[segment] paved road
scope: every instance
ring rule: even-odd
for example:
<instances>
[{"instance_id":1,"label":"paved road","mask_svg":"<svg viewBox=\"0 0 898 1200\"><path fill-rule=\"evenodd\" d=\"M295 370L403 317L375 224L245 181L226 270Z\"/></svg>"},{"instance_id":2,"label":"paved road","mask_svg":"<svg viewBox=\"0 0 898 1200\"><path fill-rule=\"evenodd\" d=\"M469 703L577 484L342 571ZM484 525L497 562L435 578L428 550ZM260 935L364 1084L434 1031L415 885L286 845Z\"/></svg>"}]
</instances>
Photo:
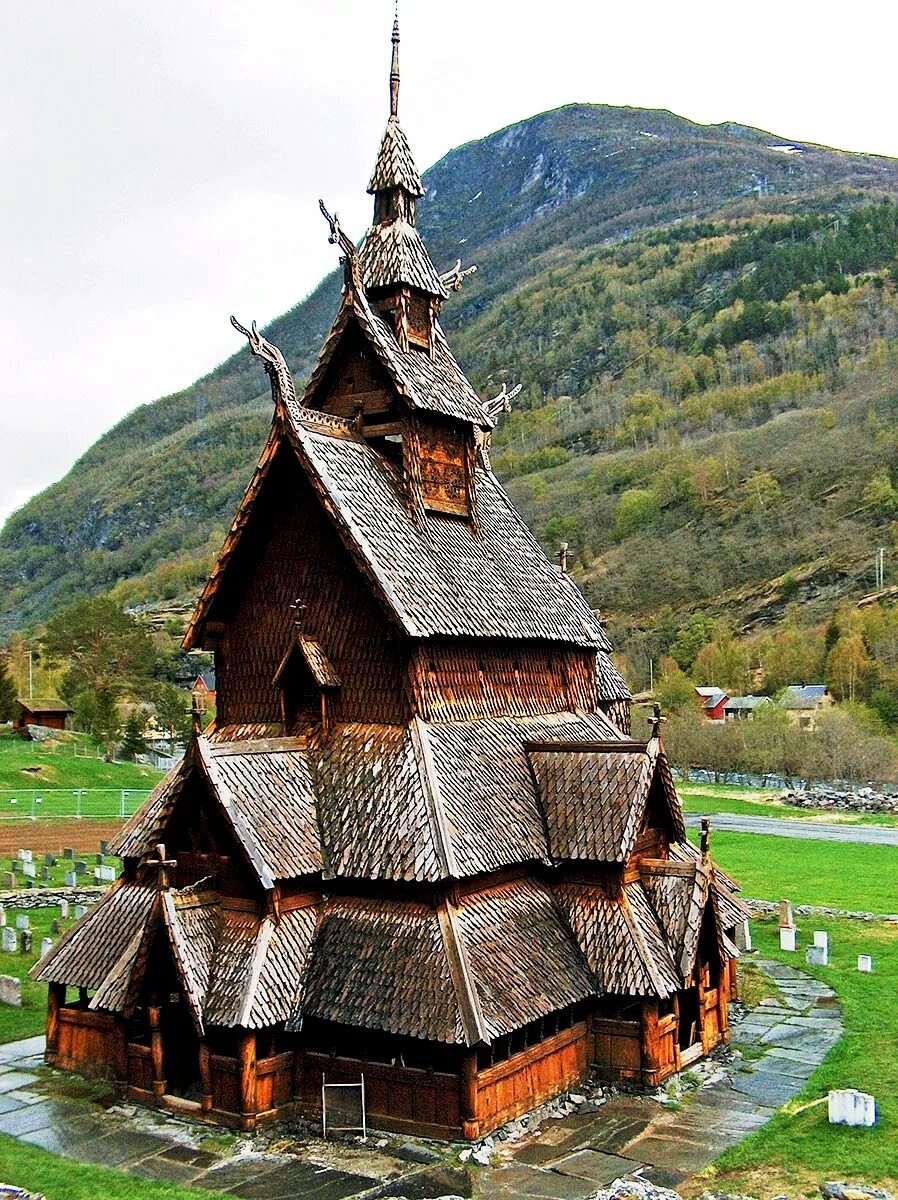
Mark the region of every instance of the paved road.
<instances>
[{"instance_id":1,"label":"paved road","mask_svg":"<svg viewBox=\"0 0 898 1200\"><path fill-rule=\"evenodd\" d=\"M852 824L830 824L801 819L775 818L748 816L726 813L709 814L713 830L730 832L764 834L793 838L891 846L898 846L898 827L856 825ZM684 818L688 828L699 828L703 814L687 813Z\"/></svg>"}]
</instances>

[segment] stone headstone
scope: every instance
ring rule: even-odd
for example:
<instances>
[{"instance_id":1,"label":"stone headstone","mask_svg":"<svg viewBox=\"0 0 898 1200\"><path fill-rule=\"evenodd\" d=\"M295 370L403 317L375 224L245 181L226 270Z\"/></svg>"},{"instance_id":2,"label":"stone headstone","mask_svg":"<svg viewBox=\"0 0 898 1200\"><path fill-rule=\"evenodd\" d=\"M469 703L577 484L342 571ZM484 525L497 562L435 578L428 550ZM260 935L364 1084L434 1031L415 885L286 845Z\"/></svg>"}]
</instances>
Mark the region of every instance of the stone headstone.
<instances>
[{"instance_id":1,"label":"stone headstone","mask_svg":"<svg viewBox=\"0 0 898 1200\"><path fill-rule=\"evenodd\" d=\"M735 930L737 948L741 951L752 951L752 943L749 919L745 920L737 924Z\"/></svg>"},{"instance_id":2,"label":"stone headstone","mask_svg":"<svg viewBox=\"0 0 898 1200\"><path fill-rule=\"evenodd\" d=\"M18 852L18 859L24 863L31 863L33 860L33 855L31 849L20 849Z\"/></svg>"},{"instance_id":3,"label":"stone headstone","mask_svg":"<svg viewBox=\"0 0 898 1200\"><path fill-rule=\"evenodd\" d=\"M21 982L18 978L7 975L0 975L0 1004L4 1004L17 1007L21 1007Z\"/></svg>"},{"instance_id":4,"label":"stone headstone","mask_svg":"<svg viewBox=\"0 0 898 1200\"><path fill-rule=\"evenodd\" d=\"M106 855L108 852L108 845L109 845L107 840L100 840L100 851L102 855Z\"/></svg>"},{"instance_id":5,"label":"stone headstone","mask_svg":"<svg viewBox=\"0 0 898 1200\"><path fill-rule=\"evenodd\" d=\"M5 908L0 904L0 927L5 926L6 924L6 913Z\"/></svg>"},{"instance_id":6,"label":"stone headstone","mask_svg":"<svg viewBox=\"0 0 898 1200\"><path fill-rule=\"evenodd\" d=\"M44 866L41 868L40 877L43 882L49 882L51 878L51 872L49 866Z\"/></svg>"},{"instance_id":7,"label":"stone headstone","mask_svg":"<svg viewBox=\"0 0 898 1200\"><path fill-rule=\"evenodd\" d=\"M813 943L815 946L825 948L828 952L829 940L829 936L827 932L823 931L814 931L813 936Z\"/></svg>"},{"instance_id":8,"label":"stone headstone","mask_svg":"<svg viewBox=\"0 0 898 1200\"><path fill-rule=\"evenodd\" d=\"M15 920L16 929L21 930L26 930L30 928L30 920L27 914L18 914Z\"/></svg>"},{"instance_id":9,"label":"stone headstone","mask_svg":"<svg viewBox=\"0 0 898 1200\"><path fill-rule=\"evenodd\" d=\"M87 873L88 867L87 862L82 860L75 860L75 873L78 875L83 875Z\"/></svg>"},{"instance_id":10,"label":"stone headstone","mask_svg":"<svg viewBox=\"0 0 898 1200\"><path fill-rule=\"evenodd\" d=\"M97 868L97 876L100 882L114 882L116 877L116 872L115 867L110 865Z\"/></svg>"},{"instance_id":11,"label":"stone headstone","mask_svg":"<svg viewBox=\"0 0 898 1200\"><path fill-rule=\"evenodd\" d=\"M24 885L26 889L30 889L34 887L34 879L28 878L24 880Z\"/></svg>"},{"instance_id":12,"label":"stone headstone","mask_svg":"<svg viewBox=\"0 0 898 1200\"><path fill-rule=\"evenodd\" d=\"M56 858L53 854L49 853L45 853L44 858L44 862L46 866L50 867L54 867L57 862Z\"/></svg>"},{"instance_id":13,"label":"stone headstone","mask_svg":"<svg viewBox=\"0 0 898 1200\"><path fill-rule=\"evenodd\" d=\"M68 918L69 912L69 902L65 897L61 898L59 903L60 913L60 917L64 919Z\"/></svg>"},{"instance_id":14,"label":"stone headstone","mask_svg":"<svg viewBox=\"0 0 898 1200\"><path fill-rule=\"evenodd\" d=\"M791 928L795 925L792 904L788 899L781 899L779 903L779 928Z\"/></svg>"},{"instance_id":15,"label":"stone headstone","mask_svg":"<svg viewBox=\"0 0 898 1200\"><path fill-rule=\"evenodd\" d=\"M797 948L797 929L793 926L790 927L786 926L780 928L779 932L780 938L780 949L784 951L796 952Z\"/></svg>"},{"instance_id":16,"label":"stone headstone","mask_svg":"<svg viewBox=\"0 0 898 1200\"><path fill-rule=\"evenodd\" d=\"M87 912L86 906L82 905L75 905L74 910L74 916L76 920L80 919Z\"/></svg>"},{"instance_id":17,"label":"stone headstone","mask_svg":"<svg viewBox=\"0 0 898 1200\"><path fill-rule=\"evenodd\" d=\"M828 1092L828 1118L830 1124L841 1124L870 1127L876 1123L876 1104L873 1096L854 1089L836 1089Z\"/></svg>"},{"instance_id":18,"label":"stone headstone","mask_svg":"<svg viewBox=\"0 0 898 1200\"><path fill-rule=\"evenodd\" d=\"M32 879L36 878L36 867L34 863L30 861L25 861L22 866L23 874L26 879Z\"/></svg>"},{"instance_id":19,"label":"stone headstone","mask_svg":"<svg viewBox=\"0 0 898 1200\"><path fill-rule=\"evenodd\" d=\"M13 953L17 950L17 935L14 929L8 926L4 926L0 932L0 946L4 952Z\"/></svg>"},{"instance_id":20,"label":"stone headstone","mask_svg":"<svg viewBox=\"0 0 898 1200\"><path fill-rule=\"evenodd\" d=\"M867 955L858 955L857 967L858 971L864 973L873 973L873 960L871 956Z\"/></svg>"},{"instance_id":21,"label":"stone headstone","mask_svg":"<svg viewBox=\"0 0 898 1200\"><path fill-rule=\"evenodd\" d=\"M6 889L14 889L16 886L16 877L14 873L10 872L4 872L2 878L2 886Z\"/></svg>"},{"instance_id":22,"label":"stone headstone","mask_svg":"<svg viewBox=\"0 0 898 1200\"><path fill-rule=\"evenodd\" d=\"M824 947L813 945L806 948L806 961L809 965L824 966L828 966L828 950Z\"/></svg>"},{"instance_id":23,"label":"stone headstone","mask_svg":"<svg viewBox=\"0 0 898 1200\"><path fill-rule=\"evenodd\" d=\"M54 936L58 936L61 932L61 925L59 919L55 918L51 920L50 929L50 933Z\"/></svg>"},{"instance_id":24,"label":"stone headstone","mask_svg":"<svg viewBox=\"0 0 898 1200\"><path fill-rule=\"evenodd\" d=\"M77 877L74 871L65 871L64 881L66 887L76 887L78 882Z\"/></svg>"},{"instance_id":25,"label":"stone headstone","mask_svg":"<svg viewBox=\"0 0 898 1200\"><path fill-rule=\"evenodd\" d=\"M33 939L33 933L29 930L22 930L20 942L20 952L23 954L28 954L32 951Z\"/></svg>"},{"instance_id":26,"label":"stone headstone","mask_svg":"<svg viewBox=\"0 0 898 1200\"><path fill-rule=\"evenodd\" d=\"M70 861L74 859L74 851L72 847L67 847L63 849L63 858Z\"/></svg>"},{"instance_id":27,"label":"stone headstone","mask_svg":"<svg viewBox=\"0 0 898 1200\"><path fill-rule=\"evenodd\" d=\"M16 976L0 976L0 1004L12 1004L12 1008L22 1008L22 980L16 978Z\"/></svg>"},{"instance_id":28,"label":"stone headstone","mask_svg":"<svg viewBox=\"0 0 898 1200\"><path fill-rule=\"evenodd\" d=\"M41 958L48 953L54 943L50 937L46 937L41 940L40 953Z\"/></svg>"},{"instance_id":29,"label":"stone headstone","mask_svg":"<svg viewBox=\"0 0 898 1200\"><path fill-rule=\"evenodd\" d=\"M96 856L96 866L102 866L104 861L104 857L103 853L98 853Z\"/></svg>"}]
</instances>

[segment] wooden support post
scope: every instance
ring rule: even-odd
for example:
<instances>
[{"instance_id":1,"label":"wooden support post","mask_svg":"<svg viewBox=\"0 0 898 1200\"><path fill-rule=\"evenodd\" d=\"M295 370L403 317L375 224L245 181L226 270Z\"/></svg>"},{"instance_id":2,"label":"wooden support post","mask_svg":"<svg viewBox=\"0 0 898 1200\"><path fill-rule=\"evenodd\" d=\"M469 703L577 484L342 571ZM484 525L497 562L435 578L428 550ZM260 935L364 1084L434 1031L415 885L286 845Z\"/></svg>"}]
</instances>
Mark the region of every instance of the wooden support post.
<instances>
[{"instance_id":1,"label":"wooden support post","mask_svg":"<svg viewBox=\"0 0 898 1200\"><path fill-rule=\"evenodd\" d=\"M199 1071L202 1094L201 1108L204 1113L210 1113L213 1101L211 1076L210 1053L206 1041L201 1041L199 1045Z\"/></svg>"},{"instance_id":2,"label":"wooden support post","mask_svg":"<svg viewBox=\"0 0 898 1200\"><path fill-rule=\"evenodd\" d=\"M250 1130L256 1127L256 1084L257 1072L256 1045L256 1031L243 1031L241 1036L239 1050L240 1072L241 1120L242 1128Z\"/></svg>"},{"instance_id":3,"label":"wooden support post","mask_svg":"<svg viewBox=\"0 0 898 1200\"><path fill-rule=\"evenodd\" d=\"M88 989L85 987L79 987L79 1004L80 1008L86 1011L89 1006L89 1002Z\"/></svg>"},{"instance_id":4,"label":"wooden support post","mask_svg":"<svg viewBox=\"0 0 898 1200\"><path fill-rule=\"evenodd\" d=\"M60 1009L64 1006L66 989L65 984L55 983L50 983L48 991L48 1000L46 1030L46 1060L51 1066L55 1063L58 1052L59 1042L59 1027Z\"/></svg>"},{"instance_id":5,"label":"wooden support post","mask_svg":"<svg viewBox=\"0 0 898 1200\"><path fill-rule=\"evenodd\" d=\"M676 1023L674 1033L674 1059L676 1072L679 1073L682 1067L681 1057L680 1036L680 1025L681 1019L679 999L679 994L675 993L673 999L673 1008L676 1018Z\"/></svg>"},{"instance_id":6,"label":"wooden support post","mask_svg":"<svg viewBox=\"0 0 898 1200\"><path fill-rule=\"evenodd\" d=\"M459 1096L464 1138L475 1141L479 1136L480 1124L478 1117L478 1071L476 1051L467 1051L462 1058L459 1079Z\"/></svg>"},{"instance_id":7,"label":"wooden support post","mask_svg":"<svg viewBox=\"0 0 898 1200\"><path fill-rule=\"evenodd\" d=\"M698 1008L702 1049L703 1055L707 1055L710 1050L709 1038L707 1032L706 1009L707 966L703 963L699 962L696 969Z\"/></svg>"},{"instance_id":8,"label":"wooden support post","mask_svg":"<svg viewBox=\"0 0 898 1200\"><path fill-rule=\"evenodd\" d=\"M152 1004L148 1009L150 1032L151 1056L153 1075L152 1089L154 1097L157 1103L161 1103L166 1090L166 1082L164 1077L163 1056L163 1044L161 1028L161 1007Z\"/></svg>"},{"instance_id":9,"label":"wooden support post","mask_svg":"<svg viewBox=\"0 0 898 1200\"><path fill-rule=\"evenodd\" d=\"M658 1001L647 1001L643 1002L642 1013L642 1070L643 1082L650 1086L657 1086L660 1080L660 1070Z\"/></svg>"}]
</instances>

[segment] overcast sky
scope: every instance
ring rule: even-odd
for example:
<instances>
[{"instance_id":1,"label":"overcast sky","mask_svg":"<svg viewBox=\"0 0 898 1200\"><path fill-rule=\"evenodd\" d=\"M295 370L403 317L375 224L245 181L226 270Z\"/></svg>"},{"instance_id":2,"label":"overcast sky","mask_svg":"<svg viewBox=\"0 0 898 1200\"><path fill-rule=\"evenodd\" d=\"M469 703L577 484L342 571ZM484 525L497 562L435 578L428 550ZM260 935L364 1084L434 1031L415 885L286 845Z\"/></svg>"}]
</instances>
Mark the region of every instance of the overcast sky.
<instances>
[{"instance_id":1,"label":"overcast sky","mask_svg":"<svg viewBox=\"0 0 898 1200\"><path fill-rule=\"evenodd\" d=\"M241 345L228 323L229 312L263 323L303 297L336 260L316 204L322 195L353 235L362 232L370 213L365 187L386 115L391 0L0 0L0 393L5 421L0 447L0 519L62 474L101 433L134 407L190 383ZM619 4L564 0L538 5L477 0L402 0L402 119L422 170L454 146L549 108L577 100L665 108L700 122L740 121L794 139L898 156L894 85L896 17L884 0L857 0L847 9L801 0Z\"/></svg>"}]
</instances>

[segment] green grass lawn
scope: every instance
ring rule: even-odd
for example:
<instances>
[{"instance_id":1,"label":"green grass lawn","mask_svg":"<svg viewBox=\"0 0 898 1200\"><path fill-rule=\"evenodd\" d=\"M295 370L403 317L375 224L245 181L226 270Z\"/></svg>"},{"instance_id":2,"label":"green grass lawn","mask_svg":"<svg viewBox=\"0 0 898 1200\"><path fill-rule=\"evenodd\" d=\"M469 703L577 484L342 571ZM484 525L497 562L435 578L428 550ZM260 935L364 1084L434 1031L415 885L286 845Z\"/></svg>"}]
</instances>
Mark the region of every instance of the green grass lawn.
<instances>
[{"instance_id":1,"label":"green grass lawn","mask_svg":"<svg viewBox=\"0 0 898 1200\"><path fill-rule=\"evenodd\" d=\"M143 1179L105 1167L77 1163L4 1135L0 1135L0 1180L44 1195L47 1200L214 1200L220 1200L220 1193L197 1188L190 1188Z\"/></svg>"},{"instance_id":2,"label":"green grass lawn","mask_svg":"<svg viewBox=\"0 0 898 1200\"><path fill-rule=\"evenodd\" d=\"M841 1003L846 1033L809 1080L801 1095L759 1130L727 1153L689 1185L690 1194L709 1188L764 1198L779 1195L816 1195L821 1182L835 1179L898 1190L898 1078L894 1069L898 1035L898 928L886 924L816 918L799 919L800 946L809 944L813 929L826 930L830 936L830 965L824 968L806 966L803 951L793 955L779 950L776 919L753 922L754 943L761 955L790 963L826 982L837 992ZM853 1087L873 1094L877 1102L877 1125L870 1129L828 1125L826 1103L796 1112L802 1105L825 1096L831 1088ZM855 967L860 953L874 956L874 974L860 974Z\"/></svg>"},{"instance_id":3,"label":"green grass lawn","mask_svg":"<svg viewBox=\"0 0 898 1200\"><path fill-rule=\"evenodd\" d=\"M84 815L100 817L116 817L120 815L123 790L134 794L125 798L127 811L131 812L162 776L162 772L146 765L135 763L110 763L94 756L96 751L82 734L64 742L32 743L6 730L0 732L0 819L15 816L29 817L33 798L40 797L42 802L36 813L43 817L75 815L76 803L72 793L85 788L90 794L81 801Z\"/></svg>"},{"instance_id":4,"label":"green grass lawn","mask_svg":"<svg viewBox=\"0 0 898 1200\"><path fill-rule=\"evenodd\" d=\"M779 800L779 793L774 790L761 790L735 785L720 785L678 782L677 789L686 812L709 814L719 812L739 815L814 820L836 823L892 826L898 824L898 816L891 814L863 814L823 809L804 809L785 804Z\"/></svg>"},{"instance_id":5,"label":"green grass lawn","mask_svg":"<svg viewBox=\"0 0 898 1200\"><path fill-rule=\"evenodd\" d=\"M898 847L874 846L717 831L712 834L711 856L740 883L744 896L775 901L785 897L797 904L809 904L886 914L898 911Z\"/></svg>"}]
</instances>

